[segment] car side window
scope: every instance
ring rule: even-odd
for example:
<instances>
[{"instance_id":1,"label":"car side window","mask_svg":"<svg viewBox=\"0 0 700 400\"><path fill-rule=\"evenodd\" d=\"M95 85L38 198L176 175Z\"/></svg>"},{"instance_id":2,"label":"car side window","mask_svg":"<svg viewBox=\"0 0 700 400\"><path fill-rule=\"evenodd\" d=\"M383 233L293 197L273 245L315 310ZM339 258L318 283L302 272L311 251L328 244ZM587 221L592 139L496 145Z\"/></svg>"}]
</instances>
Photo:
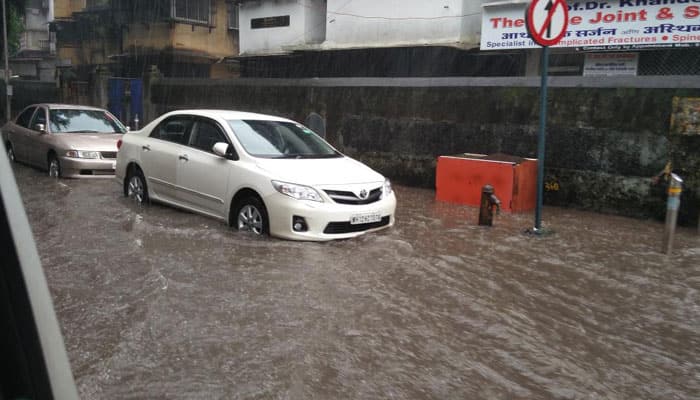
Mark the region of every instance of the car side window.
<instances>
[{"instance_id":1,"label":"car side window","mask_svg":"<svg viewBox=\"0 0 700 400\"><path fill-rule=\"evenodd\" d=\"M206 120L198 120L195 125L192 131L192 135L190 139L190 146L204 151L211 152L214 144L220 142L228 143L228 142L218 126L214 121Z\"/></svg>"},{"instance_id":2,"label":"car side window","mask_svg":"<svg viewBox=\"0 0 700 400\"><path fill-rule=\"evenodd\" d=\"M28 129L37 130L36 128L37 124L43 124L45 128L46 126L47 118L45 109L40 107L34 115Z\"/></svg>"},{"instance_id":3,"label":"car side window","mask_svg":"<svg viewBox=\"0 0 700 400\"><path fill-rule=\"evenodd\" d=\"M188 143L189 136L192 123L192 118L188 116L174 116L163 121L153 130L149 136L150 137L185 145Z\"/></svg>"},{"instance_id":4,"label":"car side window","mask_svg":"<svg viewBox=\"0 0 700 400\"><path fill-rule=\"evenodd\" d=\"M29 125L31 118L33 114L36 109L36 107L30 107L26 109L17 117L16 124L20 126L25 128L29 128L30 125Z\"/></svg>"}]
</instances>

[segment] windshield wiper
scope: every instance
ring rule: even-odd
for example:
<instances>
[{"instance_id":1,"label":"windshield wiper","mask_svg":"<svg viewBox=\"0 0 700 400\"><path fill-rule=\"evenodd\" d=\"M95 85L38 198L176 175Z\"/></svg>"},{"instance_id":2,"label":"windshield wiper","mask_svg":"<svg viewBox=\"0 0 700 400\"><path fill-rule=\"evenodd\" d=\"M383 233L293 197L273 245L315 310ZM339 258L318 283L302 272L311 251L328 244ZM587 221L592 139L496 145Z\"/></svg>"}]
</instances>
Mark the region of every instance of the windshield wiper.
<instances>
[{"instance_id":1,"label":"windshield wiper","mask_svg":"<svg viewBox=\"0 0 700 400\"><path fill-rule=\"evenodd\" d=\"M257 155L260 157L274 159L317 159L332 158L343 157L338 153L331 154L291 154L269 155Z\"/></svg>"},{"instance_id":2,"label":"windshield wiper","mask_svg":"<svg viewBox=\"0 0 700 400\"><path fill-rule=\"evenodd\" d=\"M337 154L293 154L291 155L286 155L279 158L303 159L316 159L335 158L341 156Z\"/></svg>"},{"instance_id":3,"label":"windshield wiper","mask_svg":"<svg viewBox=\"0 0 700 400\"><path fill-rule=\"evenodd\" d=\"M102 133L102 132L95 130L76 130L74 131L68 131L64 133Z\"/></svg>"},{"instance_id":4,"label":"windshield wiper","mask_svg":"<svg viewBox=\"0 0 700 400\"><path fill-rule=\"evenodd\" d=\"M282 155L278 155L264 156L264 158L279 159L296 159L301 158L301 155L283 154Z\"/></svg>"}]
</instances>

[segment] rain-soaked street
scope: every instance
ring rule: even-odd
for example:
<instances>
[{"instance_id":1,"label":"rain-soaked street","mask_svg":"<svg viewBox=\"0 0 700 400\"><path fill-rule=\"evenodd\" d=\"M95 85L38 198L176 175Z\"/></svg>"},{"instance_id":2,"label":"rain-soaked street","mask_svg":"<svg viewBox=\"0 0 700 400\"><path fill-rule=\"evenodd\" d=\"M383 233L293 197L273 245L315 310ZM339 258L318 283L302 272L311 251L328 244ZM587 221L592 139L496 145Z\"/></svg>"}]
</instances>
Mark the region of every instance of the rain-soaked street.
<instances>
[{"instance_id":1,"label":"rain-soaked street","mask_svg":"<svg viewBox=\"0 0 700 400\"><path fill-rule=\"evenodd\" d=\"M521 233L534 222L531 214L500 215L492 228L476 227L477 209L434 202L434 191L397 186L397 225L392 229L350 240L321 243L303 243L253 237L230 230L221 222L160 205L141 208L121 197L120 187L112 180L52 180L39 171L15 165L15 172L45 270L80 395L84 399L152 398L209 399L697 399L700 392L700 238L696 229L680 228L672 257L660 254L662 223L548 207L544 208L544 225L557 233L535 238Z\"/></svg>"}]
</instances>

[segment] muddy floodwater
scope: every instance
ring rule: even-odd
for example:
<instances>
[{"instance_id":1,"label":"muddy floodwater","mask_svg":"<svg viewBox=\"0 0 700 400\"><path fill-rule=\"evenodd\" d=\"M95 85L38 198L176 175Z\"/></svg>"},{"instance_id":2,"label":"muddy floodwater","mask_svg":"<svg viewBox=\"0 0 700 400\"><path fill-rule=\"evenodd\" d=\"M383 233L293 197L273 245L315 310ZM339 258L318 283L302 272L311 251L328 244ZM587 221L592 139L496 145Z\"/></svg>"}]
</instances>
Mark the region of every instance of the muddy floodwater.
<instances>
[{"instance_id":1,"label":"muddy floodwater","mask_svg":"<svg viewBox=\"0 0 700 400\"><path fill-rule=\"evenodd\" d=\"M432 190L396 187L399 204L395 228L355 239L322 243L292 242L237 233L218 221L160 205L139 207L123 198L119 186L111 180L52 180L39 171L15 165L15 171L56 308L79 393L83 399L159 398L180 399L698 399L700 395L700 238L696 229L680 228L671 257L661 254L662 223L549 207L543 209L543 225L556 233L537 238L521 233L533 224L533 214L500 214L491 228L475 226L478 209L436 202Z\"/></svg>"}]
</instances>

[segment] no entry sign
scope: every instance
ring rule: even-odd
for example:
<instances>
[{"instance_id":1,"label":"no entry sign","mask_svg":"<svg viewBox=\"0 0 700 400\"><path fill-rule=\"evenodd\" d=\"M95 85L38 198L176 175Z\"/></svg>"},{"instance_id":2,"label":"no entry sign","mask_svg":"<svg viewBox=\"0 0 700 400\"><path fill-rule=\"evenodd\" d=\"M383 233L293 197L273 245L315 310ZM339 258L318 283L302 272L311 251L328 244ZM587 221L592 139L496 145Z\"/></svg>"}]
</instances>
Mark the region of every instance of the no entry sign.
<instances>
[{"instance_id":1,"label":"no entry sign","mask_svg":"<svg viewBox=\"0 0 700 400\"><path fill-rule=\"evenodd\" d=\"M526 14L526 23L529 34L534 41L542 46L551 46L557 44L566 33L568 22L568 7L565 0L533 0L527 9Z\"/></svg>"}]
</instances>

